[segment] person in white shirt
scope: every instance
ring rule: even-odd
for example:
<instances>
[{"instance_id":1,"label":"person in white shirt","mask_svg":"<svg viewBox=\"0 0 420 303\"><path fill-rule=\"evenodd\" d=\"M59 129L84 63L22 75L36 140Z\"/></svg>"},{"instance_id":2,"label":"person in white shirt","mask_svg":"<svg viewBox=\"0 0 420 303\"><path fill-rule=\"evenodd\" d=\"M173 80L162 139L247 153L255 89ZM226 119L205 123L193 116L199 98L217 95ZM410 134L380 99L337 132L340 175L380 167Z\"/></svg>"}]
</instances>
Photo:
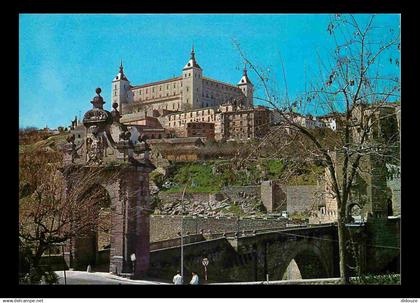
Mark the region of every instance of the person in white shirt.
<instances>
[{"instance_id":1,"label":"person in white shirt","mask_svg":"<svg viewBox=\"0 0 420 303\"><path fill-rule=\"evenodd\" d=\"M192 278L190 282L191 285L198 285L199 283L199 278L197 274L198 273L192 272Z\"/></svg>"},{"instance_id":2,"label":"person in white shirt","mask_svg":"<svg viewBox=\"0 0 420 303\"><path fill-rule=\"evenodd\" d=\"M173 283L176 285L182 285L183 283L182 278L180 274L180 271L177 271L177 273L173 278Z\"/></svg>"}]
</instances>

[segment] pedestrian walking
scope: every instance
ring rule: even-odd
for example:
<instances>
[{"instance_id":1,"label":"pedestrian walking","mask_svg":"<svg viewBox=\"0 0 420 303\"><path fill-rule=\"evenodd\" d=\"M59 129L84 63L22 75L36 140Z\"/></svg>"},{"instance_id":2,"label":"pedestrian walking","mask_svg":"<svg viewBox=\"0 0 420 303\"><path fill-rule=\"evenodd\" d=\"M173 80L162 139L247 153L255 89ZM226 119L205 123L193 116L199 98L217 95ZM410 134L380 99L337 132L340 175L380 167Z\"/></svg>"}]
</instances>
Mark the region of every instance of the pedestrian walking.
<instances>
[{"instance_id":1,"label":"pedestrian walking","mask_svg":"<svg viewBox=\"0 0 420 303\"><path fill-rule=\"evenodd\" d=\"M180 271L177 271L177 273L173 278L173 283L176 285L181 285L183 284L182 277L180 274Z\"/></svg>"},{"instance_id":2,"label":"pedestrian walking","mask_svg":"<svg viewBox=\"0 0 420 303\"><path fill-rule=\"evenodd\" d=\"M199 278L196 272L192 272L192 278L190 282L191 285L198 285L199 283Z\"/></svg>"}]
</instances>

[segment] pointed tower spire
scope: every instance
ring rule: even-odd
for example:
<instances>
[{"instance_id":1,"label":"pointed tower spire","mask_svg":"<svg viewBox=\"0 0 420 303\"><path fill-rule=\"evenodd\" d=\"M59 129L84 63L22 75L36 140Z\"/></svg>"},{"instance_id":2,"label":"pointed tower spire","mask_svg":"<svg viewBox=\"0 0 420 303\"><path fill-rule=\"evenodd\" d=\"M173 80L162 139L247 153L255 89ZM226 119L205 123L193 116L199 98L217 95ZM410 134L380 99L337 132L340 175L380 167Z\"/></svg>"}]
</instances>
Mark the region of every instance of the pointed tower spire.
<instances>
[{"instance_id":1,"label":"pointed tower spire","mask_svg":"<svg viewBox=\"0 0 420 303\"><path fill-rule=\"evenodd\" d=\"M251 84L252 84L249 78L248 77L247 73L247 69L246 65L247 66L246 62L244 62L243 74L239 82L238 81L238 85Z\"/></svg>"},{"instance_id":2,"label":"pointed tower spire","mask_svg":"<svg viewBox=\"0 0 420 303\"><path fill-rule=\"evenodd\" d=\"M187 64L188 65L185 65L184 69L193 68L191 67L201 68L196 61L195 57L195 53L194 44L193 42L191 50L191 55L190 59Z\"/></svg>"},{"instance_id":3,"label":"pointed tower spire","mask_svg":"<svg viewBox=\"0 0 420 303\"><path fill-rule=\"evenodd\" d=\"M121 59L119 68L119 72L115 78L114 77L114 81L119 80L124 80L128 81L128 80L124 73L123 60Z\"/></svg>"}]
</instances>

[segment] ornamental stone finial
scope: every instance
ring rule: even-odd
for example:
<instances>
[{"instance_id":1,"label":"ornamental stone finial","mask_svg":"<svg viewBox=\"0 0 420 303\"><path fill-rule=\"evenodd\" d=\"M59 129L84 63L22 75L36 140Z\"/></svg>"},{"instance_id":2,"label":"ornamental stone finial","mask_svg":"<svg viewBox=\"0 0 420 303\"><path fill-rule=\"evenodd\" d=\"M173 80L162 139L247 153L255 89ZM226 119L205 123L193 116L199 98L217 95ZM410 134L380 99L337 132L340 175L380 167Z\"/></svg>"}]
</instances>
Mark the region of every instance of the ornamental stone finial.
<instances>
[{"instance_id":1,"label":"ornamental stone finial","mask_svg":"<svg viewBox=\"0 0 420 303\"><path fill-rule=\"evenodd\" d=\"M103 101L103 97L101 95L100 97L101 90L102 92L101 88L97 87L95 91L96 91L97 95L98 96L95 96L91 102L92 103L94 108L104 109L103 108L103 104L105 104L105 101Z\"/></svg>"}]
</instances>

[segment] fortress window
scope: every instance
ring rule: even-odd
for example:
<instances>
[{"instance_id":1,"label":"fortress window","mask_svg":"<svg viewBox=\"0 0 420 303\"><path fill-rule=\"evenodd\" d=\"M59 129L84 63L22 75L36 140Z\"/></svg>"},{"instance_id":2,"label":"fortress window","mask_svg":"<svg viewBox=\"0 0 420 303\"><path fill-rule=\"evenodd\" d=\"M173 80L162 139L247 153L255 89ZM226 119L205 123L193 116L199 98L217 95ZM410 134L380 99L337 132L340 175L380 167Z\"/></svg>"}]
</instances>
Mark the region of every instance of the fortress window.
<instances>
[{"instance_id":1,"label":"fortress window","mask_svg":"<svg viewBox=\"0 0 420 303\"><path fill-rule=\"evenodd\" d=\"M162 89L161 85L159 88L159 91L163 90Z\"/></svg>"},{"instance_id":2,"label":"fortress window","mask_svg":"<svg viewBox=\"0 0 420 303\"><path fill-rule=\"evenodd\" d=\"M154 86L152 89L152 92L154 92Z\"/></svg>"},{"instance_id":3,"label":"fortress window","mask_svg":"<svg viewBox=\"0 0 420 303\"><path fill-rule=\"evenodd\" d=\"M173 88L176 88L176 86L174 82Z\"/></svg>"}]
</instances>

